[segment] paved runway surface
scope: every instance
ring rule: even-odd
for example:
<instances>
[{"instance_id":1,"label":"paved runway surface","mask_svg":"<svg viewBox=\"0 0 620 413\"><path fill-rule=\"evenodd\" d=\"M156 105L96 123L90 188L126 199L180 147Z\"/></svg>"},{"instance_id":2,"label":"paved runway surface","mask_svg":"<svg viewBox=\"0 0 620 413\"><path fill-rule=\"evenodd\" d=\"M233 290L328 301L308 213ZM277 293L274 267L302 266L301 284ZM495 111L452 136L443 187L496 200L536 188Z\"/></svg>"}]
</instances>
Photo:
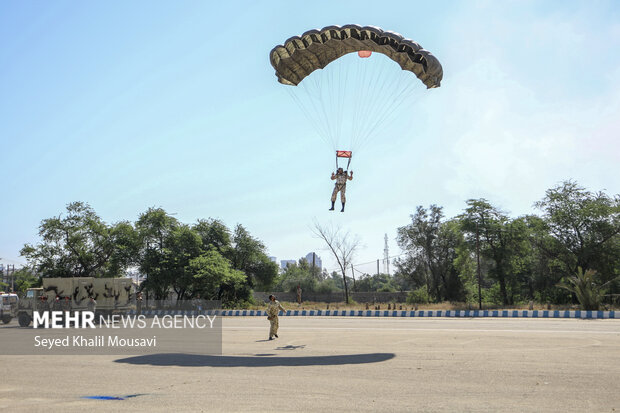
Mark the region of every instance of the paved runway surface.
<instances>
[{"instance_id":1,"label":"paved runway surface","mask_svg":"<svg viewBox=\"0 0 620 413\"><path fill-rule=\"evenodd\" d=\"M223 356L175 355L162 354L139 356L0 356L4 374L0 386L0 405L15 411L93 411L253 411L305 412L309 411L534 412L620 412L620 320L486 319L417 319L310 317L280 317L280 339L267 341L268 321L262 317L224 319ZM16 323L0 327L0 341L14 332ZM125 400L92 400L86 396L112 396Z\"/></svg>"}]
</instances>

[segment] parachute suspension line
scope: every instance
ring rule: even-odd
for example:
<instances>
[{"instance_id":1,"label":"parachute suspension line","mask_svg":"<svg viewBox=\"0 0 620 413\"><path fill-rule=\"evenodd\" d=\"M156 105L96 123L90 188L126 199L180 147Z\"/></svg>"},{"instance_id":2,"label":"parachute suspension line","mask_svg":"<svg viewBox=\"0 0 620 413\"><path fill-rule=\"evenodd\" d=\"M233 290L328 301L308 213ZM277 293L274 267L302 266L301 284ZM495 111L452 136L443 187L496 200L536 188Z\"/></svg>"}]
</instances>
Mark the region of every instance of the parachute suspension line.
<instances>
[{"instance_id":1,"label":"parachute suspension line","mask_svg":"<svg viewBox=\"0 0 620 413\"><path fill-rule=\"evenodd\" d=\"M335 119L333 119L334 123L332 141L336 148L338 147L340 133L342 126L342 118L339 114L339 107L338 103L339 95L338 93L327 93L329 90L338 90L339 86L338 78L336 76L334 68L322 69L327 71L327 87L325 91L329 97L329 105L326 109L327 111L336 113ZM326 113L326 117L330 117L329 113Z\"/></svg>"},{"instance_id":2,"label":"parachute suspension line","mask_svg":"<svg viewBox=\"0 0 620 413\"><path fill-rule=\"evenodd\" d=\"M382 123L381 121L382 117L377 114L386 113L390 113L398 103L395 98L394 94L401 84L399 76L390 76L385 73L388 69L386 63L392 64L392 62L384 62L378 75L381 77L381 81L378 87L374 88L377 93L373 98L376 103L374 116L368 116L369 121L366 127L359 137L360 145L364 144L369 139L376 128Z\"/></svg>"},{"instance_id":3,"label":"parachute suspension line","mask_svg":"<svg viewBox=\"0 0 620 413\"><path fill-rule=\"evenodd\" d=\"M382 56L375 56L373 61L362 59L357 60L358 73L362 73L358 79L359 84L357 88L359 93L356 99L359 103L355 108L353 116L353 123L351 139L351 143L352 147L359 148L363 143L361 138L365 135L365 131L370 127L369 123L372 122L373 113L380 109L382 103L379 99L384 92L384 86L376 84L381 80L383 84L389 76L384 76L385 66L381 60ZM368 64L373 69L369 71Z\"/></svg>"},{"instance_id":4,"label":"parachute suspension line","mask_svg":"<svg viewBox=\"0 0 620 413\"><path fill-rule=\"evenodd\" d=\"M393 97L387 104L383 105L382 109L375 118L375 122L365 131L367 133L362 137L362 142L369 140L376 129L392 117L396 116L397 112L396 109L409 99L413 100L417 94L412 93L416 90L416 84L410 79L410 81L405 88L400 90L395 89ZM408 74L403 72L406 76Z\"/></svg>"},{"instance_id":5,"label":"parachute suspension line","mask_svg":"<svg viewBox=\"0 0 620 413\"><path fill-rule=\"evenodd\" d=\"M368 64L364 64L363 75L362 79L360 81L360 88L364 91L362 97L362 103L359 108L356 119L357 126L356 133L353 137L353 146L360 147L360 137L368 127L368 123L370 122L372 117L371 114L377 110L378 106L376 95L380 93L379 87L375 86L380 74L378 71L376 65L370 67ZM372 61L361 61L361 63L373 63ZM376 63L379 56L375 56L374 63Z\"/></svg>"},{"instance_id":6,"label":"parachute suspension line","mask_svg":"<svg viewBox=\"0 0 620 413\"><path fill-rule=\"evenodd\" d=\"M303 85L296 86L297 89L287 89L288 93L299 107L311 125L313 125L315 129L318 133L320 138L329 144L329 140L330 131L325 122L321 122L320 113L317 107L317 102L313 97L311 92L312 86L311 82L303 82ZM306 94L307 98L302 100L296 90L302 91ZM311 63L306 57L305 59L306 63ZM304 101L309 102L310 105L306 105ZM319 96L316 92L313 96ZM312 108L309 108L311 104Z\"/></svg>"},{"instance_id":7,"label":"parachute suspension line","mask_svg":"<svg viewBox=\"0 0 620 413\"><path fill-rule=\"evenodd\" d=\"M329 112L333 114L335 125L333 140L333 144L336 149L348 149L346 148L341 148L342 141L343 125L346 118L344 114L346 107L345 97L347 96L347 81L348 71L344 69L342 62L336 62L330 66L325 68L327 83L327 91L333 91L333 93L328 93L331 99L330 101Z\"/></svg>"},{"instance_id":8,"label":"parachute suspension line","mask_svg":"<svg viewBox=\"0 0 620 413\"><path fill-rule=\"evenodd\" d=\"M376 109L376 113L367 117L370 121L358 138L359 139L357 145L362 146L369 140L376 129L388 120L397 115L396 109L400 106L409 98L416 96L411 92L416 86L415 79L412 78L408 72L402 71L399 76L382 76L384 82L375 90L382 90L386 93L379 94L377 101Z\"/></svg>"},{"instance_id":9,"label":"parachute suspension line","mask_svg":"<svg viewBox=\"0 0 620 413\"><path fill-rule=\"evenodd\" d=\"M336 130L332 124L328 110L329 109L325 103L324 95L327 94L327 95L331 104L333 97L332 93L327 93L327 91L332 90L332 83L331 81L333 77L332 72L328 71L327 79L326 89L320 86L324 86L318 81L319 77L315 77L315 83L320 91L319 95L320 101L320 105L323 115L329 134L328 134L330 142L334 145L334 150L337 143L337 136L334 135ZM335 120L336 124L338 123L338 120Z\"/></svg>"},{"instance_id":10,"label":"parachute suspension line","mask_svg":"<svg viewBox=\"0 0 620 413\"><path fill-rule=\"evenodd\" d=\"M370 71L369 76L364 78L362 83L363 87L366 91L363 104L357 121L360 126L354 138L354 146L362 146L362 138L366 133L374 116L371 116L372 113L378 111L384 103L379 99L386 94L385 83L390 77L384 75L385 69L385 65L381 60L372 66L374 70ZM378 55L374 57L381 59Z\"/></svg>"},{"instance_id":11,"label":"parachute suspension line","mask_svg":"<svg viewBox=\"0 0 620 413\"><path fill-rule=\"evenodd\" d=\"M345 101L345 97L348 96L348 77L349 71L343 69L344 65L339 63L338 68L339 72L338 79L343 79L343 81L339 81L338 84L339 89L337 95L338 100L337 103L337 117L339 121L340 126L338 131L337 146L343 141L342 136L342 127L345 117L345 109L348 102ZM349 148L341 148L351 150L350 146Z\"/></svg>"},{"instance_id":12,"label":"parachute suspension line","mask_svg":"<svg viewBox=\"0 0 620 413\"><path fill-rule=\"evenodd\" d=\"M349 138L351 147L353 148L358 134L364 119L361 114L369 104L369 103L365 97L368 93L368 88L361 87L359 86L366 85L367 66L366 61L358 61L356 65L356 76L357 84L353 86L355 89L355 93L354 106L352 118L351 135ZM356 147L355 150L360 149Z\"/></svg>"},{"instance_id":13,"label":"parachute suspension line","mask_svg":"<svg viewBox=\"0 0 620 413\"><path fill-rule=\"evenodd\" d=\"M354 146L361 147L368 141L372 134L377 118L376 114L382 112L392 100L394 94L393 89L399 85L399 81L398 76L390 75L389 71L394 71L394 62L385 60L385 57L378 55L375 62L372 66L373 69L369 80L363 79L364 85L364 89L368 89L361 111L357 115L358 119L356 121L358 125L354 139L355 139Z\"/></svg>"},{"instance_id":14,"label":"parachute suspension line","mask_svg":"<svg viewBox=\"0 0 620 413\"><path fill-rule=\"evenodd\" d=\"M321 121L319 111L316 107L317 102L313 99L301 99L299 95L290 88L287 88L288 93L299 107L308 121L317 131L321 139L328 144L330 144L329 133L325 122ZM298 90L302 90L307 93L309 93L303 87ZM309 102L310 105L304 104L304 101Z\"/></svg>"},{"instance_id":15,"label":"parachute suspension line","mask_svg":"<svg viewBox=\"0 0 620 413\"><path fill-rule=\"evenodd\" d=\"M323 97L323 92L317 78L307 78L294 89L287 89L292 98L300 108L312 126L314 126L318 133L320 138L329 145L333 145L332 133L330 127L329 117L326 115ZM301 91L305 96L305 98L300 97L301 93L296 92ZM308 105L303 103L308 101ZM336 149L334 145L334 150Z\"/></svg>"},{"instance_id":16,"label":"parachute suspension line","mask_svg":"<svg viewBox=\"0 0 620 413\"><path fill-rule=\"evenodd\" d=\"M397 63L380 54L374 54L371 59L363 59L354 54L349 54L321 69L311 76L307 77L296 86L291 87L288 92L324 142L334 150L353 150L357 152L372 138L379 127L402 112L396 110L413 95L411 91L417 84L417 77L408 71L397 70Z\"/></svg>"}]
</instances>

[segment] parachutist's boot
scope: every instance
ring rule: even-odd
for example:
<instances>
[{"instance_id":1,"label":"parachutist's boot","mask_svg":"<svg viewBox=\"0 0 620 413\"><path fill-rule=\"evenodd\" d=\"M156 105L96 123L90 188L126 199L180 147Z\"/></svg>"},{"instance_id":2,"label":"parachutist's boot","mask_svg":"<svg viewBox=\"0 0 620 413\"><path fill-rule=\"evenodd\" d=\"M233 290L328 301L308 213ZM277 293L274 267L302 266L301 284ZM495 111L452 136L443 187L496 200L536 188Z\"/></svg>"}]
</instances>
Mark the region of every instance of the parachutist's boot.
<instances>
[{"instance_id":1,"label":"parachutist's boot","mask_svg":"<svg viewBox=\"0 0 620 413\"><path fill-rule=\"evenodd\" d=\"M334 206L335 202L332 202L331 208L328 210L333 211L334 210Z\"/></svg>"},{"instance_id":2,"label":"parachutist's boot","mask_svg":"<svg viewBox=\"0 0 620 413\"><path fill-rule=\"evenodd\" d=\"M342 207L341 212L344 212L345 207L345 203L342 203Z\"/></svg>"}]
</instances>

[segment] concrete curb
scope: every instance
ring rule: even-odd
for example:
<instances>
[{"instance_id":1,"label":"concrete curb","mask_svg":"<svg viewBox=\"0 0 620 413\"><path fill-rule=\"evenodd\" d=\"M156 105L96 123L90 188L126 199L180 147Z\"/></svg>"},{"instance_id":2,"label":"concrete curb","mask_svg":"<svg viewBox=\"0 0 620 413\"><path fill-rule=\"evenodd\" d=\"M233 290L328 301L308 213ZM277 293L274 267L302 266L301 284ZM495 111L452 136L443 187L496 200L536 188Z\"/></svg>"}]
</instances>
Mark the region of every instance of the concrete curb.
<instances>
[{"instance_id":1,"label":"concrete curb","mask_svg":"<svg viewBox=\"0 0 620 413\"><path fill-rule=\"evenodd\" d=\"M435 317L462 318L483 317L506 318L566 318L589 319L611 319L620 318L620 312L612 311L592 311L578 310L574 311L562 310L419 310L415 311L393 310L289 310L285 313L280 312L279 316L339 316L362 317ZM195 311L152 310L142 312L143 315L197 315L201 314L208 315L218 315L223 317L246 316L266 316L266 312L261 310L219 310ZM134 316L135 311L129 313Z\"/></svg>"}]
</instances>

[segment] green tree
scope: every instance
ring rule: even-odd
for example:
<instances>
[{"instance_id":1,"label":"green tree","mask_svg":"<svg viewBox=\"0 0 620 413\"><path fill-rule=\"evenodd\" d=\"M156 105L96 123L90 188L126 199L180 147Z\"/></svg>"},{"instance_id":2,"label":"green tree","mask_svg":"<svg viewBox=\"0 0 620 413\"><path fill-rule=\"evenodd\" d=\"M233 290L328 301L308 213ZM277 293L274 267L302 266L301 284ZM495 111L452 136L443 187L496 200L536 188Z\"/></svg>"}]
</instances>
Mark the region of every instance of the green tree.
<instances>
[{"instance_id":1,"label":"green tree","mask_svg":"<svg viewBox=\"0 0 620 413\"><path fill-rule=\"evenodd\" d=\"M138 232L141 247L138 263L140 271L148 277L142 287L143 290L153 293L156 300L162 300L167 297L175 275L173 269L168 260L168 246L174 233L181 224L173 217L169 215L161 208L149 208L146 212L142 213L136 223L136 228Z\"/></svg>"},{"instance_id":2,"label":"green tree","mask_svg":"<svg viewBox=\"0 0 620 413\"><path fill-rule=\"evenodd\" d=\"M123 222L110 227L104 222L100 218L88 204L81 202L73 202L67 206L65 215L43 220L39 228L40 243L35 246L27 244L23 247L20 253L28 260L29 264L36 272L48 277L110 277L119 276L124 269L132 263L132 229L130 224Z\"/></svg>"},{"instance_id":3,"label":"green tree","mask_svg":"<svg viewBox=\"0 0 620 413\"><path fill-rule=\"evenodd\" d=\"M462 282L454 265L454 261L457 257L458 247L464 241L458 223L450 221L442 222L443 216L442 208L436 205L431 205L428 210L421 206L417 207L415 214L411 216L412 221L409 225L398 228L398 234L397 241L400 247L407 252L407 257L396 262L399 273L410 271L410 276L419 281L423 280L429 295L436 301L450 300L455 301L462 300L465 296ZM415 286L417 288L421 285L418 281Z\"/></svg>"},{"instance_id":4,"label":"green tree","mask_svg":"<svg viewBox=\"0 0 620 413\"><path fill-rule=\"evenodd\" d=\"M211 246L222 255L226 256L226 255L230 254L232 246L232 240L230 230L220 220L214 219L209 219L207 220L201 219L193 226L193 230L201 237L203 245L205 249L209 246Z\"/></svg>"},{"instance_id":5,"label":"green tree","mask_svg":"<svg viewBox=\"0 0 620 413\"><path fill-rule=\"evenodd\" d=\"M216 300L222 300L225 305L230 305L235 303L241 299L245 300L248 298L246 294L245 287L247 279L244 273L231 267L230 262L225 258L215 249L212 249L191 260L189 266L194 278L194 288L201 298Z\"/></svg>"},{"instance_id":6,"label":"green tree","mask_svg":"<svg viewBox=\"0 0 620 413\"><path fill-rule=\"evenodd\" d=\"M306 260L302 257L297 264L288 265L284 272L279 277L276 285L277 291L296 292L297 285L299 285L303 292L315 292L318 287L318 279L312 273L311 269Z\"/></svg>"},{"instance_id":7,"label":"green tree","mask_svg":"<svg viewBox=\"0 0 620 413\"><path fill-rule=\"evenodd\" d=\"M171 285L177 296L177 300L185 300L193 297L196 289L194 276L195 274L190 265L191 261L202 255L202 241L199 235L187 225L179 225L171 231L165 243L166 246L163 251L163 265L165 273L171 275L170 279Z\"/></svg>"},{"instance_id":8,"label":"green tree","mask_svg":"<svg viewBox=\"0 0 620 413\"><path fill-rule=\"evenodd\" d=\"M552 240L546 244L544 250L548 257L554 260L555 268L564 276L571 276L577 273L579 267L596 270L601 278L605 281L613 279L620 275L620 197L617 195L613 198L602 192L594 193L583 188L573 181L565 181L561 185L547 190L544 198L534 205L543 211L544 222Z\"/></svg>"},{"instance_id":9,"label":"green tree","mask_svg":"<svg viewBox=\"0 0 620 413\"><path fill-rule=\"evenodd\" d=\"M273 284L278 274L278 269L277 264L270 261L266 253L266 249L263 243L259 240L251 236L249 232L240 224L236 226L232 236L232 247L226 255L229 259L233 268L244 272L248 277L248 286L251 288L256 286L260 286L266 288Z\"/></svg>"},{"instance_id":10,"label":"green tree","mask_svg":"<svg viewBox=\"0 0 620 413\"><path fill-rule=\"evenodd\" d=\"M13 273L15 290L16 293L21 296L25 295L27 289L30 288L39 287L41 284L41 278L28 268L27 267L23 267L18 269Z\"/></svg>"},{"instance_id":11,"label":"green tree","mask_svg":"<svg viewBox=\"0 0 620 413\"><path fill-rule=\"evenodd\" d=\"M471 199L467 201L468 207L463 215L459 216L463 231L466 233L470 245L475 248L476 238L478 241L481 255L492 263L488 268L488 275L498 283L500 297L502 304L507 305L513 304L520 292L519 278L515 269L518 264L518 258L524 256L527 236L526 226L519 221L512 221L507 215L484 199Z\"/></svg>"},{"instance_id":12,"label":"green tree","mask_svg":"<svg viewBox=\"0 0 620 413\"><path fill-rule=\"evenodd\" d=\"M395 292L400 290L400 286L395 281L394 277L384 273L369 275L364 275L357 281L356 286L356 291L363 292Z\"/></svg>"},{"instance_id":13,"label":"green tree","mask_svg":"<svg viewBox=\"0 0 620 413\"><path fill-rule=\"evenodd\" d=\"M260 254L257 259L248 266L248 272L253 279L252 286L259 291L267 291L271 289L277 279L279 269L277 264L269 259L265 254Z\"/></svg>"}]
</instances>

